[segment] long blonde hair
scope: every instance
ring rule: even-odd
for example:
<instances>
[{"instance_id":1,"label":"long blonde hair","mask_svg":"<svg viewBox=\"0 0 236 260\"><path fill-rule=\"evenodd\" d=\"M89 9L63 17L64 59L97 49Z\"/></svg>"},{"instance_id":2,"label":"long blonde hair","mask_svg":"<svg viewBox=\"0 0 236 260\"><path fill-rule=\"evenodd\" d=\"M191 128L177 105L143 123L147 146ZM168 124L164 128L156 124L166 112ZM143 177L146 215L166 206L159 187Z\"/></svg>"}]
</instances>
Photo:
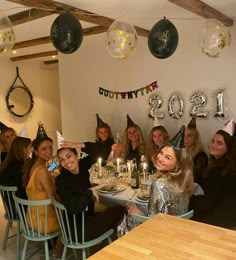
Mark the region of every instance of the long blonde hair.
<instances>
[{"instance_id":1,"label":"long blonde hair","mask_svg":"<svg viewBox=\"0 0 236 260\"><path fill-rule=\"evenodd\" d=\"M132 127L136 129L138 133L139 137L137 147L138 150L140 155L145 155L146 153L146 147L142 132L139 126L137 125L132 125L134 126L127 127L125 132L124 143L124 157L126 157L128 155L131 144L130 140L128 139L128 135L127 133L129 128Z\"/></svg>"},{"instance_id":2,"label":"long blonde hair","mask_svg":"<svg viewBox=\"0 0 236 260\"><path fill-rule=\"evenodd\" d=\"M150 160L152 160L153 157L156 153L160 151L161 147L159 147L154 143L153 138L153 133L156 131L160 131L164 136L164 141L163 146L167 144L168 144L169 140L169 135L165 127L160 125L161 126L156 126L152 128L149 137L149 141L147 147L147 158Z\"/></svg>"},{"instance_id":3,"label":"long blonde hair","mask_svg":"<svg viewBox=\"0 0 236 260\"><path fill-rule=\"evenodd\" d=\"M199 132L196 128L191 128L187 127L188 130L191 131L192 136L193 134L194 141L194 145L189 148L187 148L188 151L191 155L193 159L199 152L203 152L204 150L201 140L201 138Z\"/></svg>"},{"instance_id":4,"label":"long blonde hair","mask_svg":"<svg viewBox=\"0 0 236 260\"><path fill-rule=\"evenodd\" d=\"M185 194L185 196L189 198L192 195L194 187L193 178L193 174L192 170L193 166L192 158L190 154L186 149L187 148L176 148L174 147L170 144L167 145L167 147L172 147L176 157L177 161L176 166L174 170L165 172L165 173L161 172L157 172L156 178L159 179L165 179L174 186L177 191ZM155 157L154 162L156 164L158 152Z\"/></svg>"}]
</instances>

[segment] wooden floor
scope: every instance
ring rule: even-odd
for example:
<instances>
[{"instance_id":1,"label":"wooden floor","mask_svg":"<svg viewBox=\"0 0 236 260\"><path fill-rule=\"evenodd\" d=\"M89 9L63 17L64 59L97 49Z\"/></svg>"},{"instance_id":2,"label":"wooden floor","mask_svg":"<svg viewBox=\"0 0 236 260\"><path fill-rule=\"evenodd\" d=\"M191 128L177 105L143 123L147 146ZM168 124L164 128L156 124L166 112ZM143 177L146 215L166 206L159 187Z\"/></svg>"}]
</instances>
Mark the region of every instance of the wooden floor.
<instances>
[{"instance_id":1,"label":"wooden floor","mask_svg":"<svg viewBox=\"0 0 236 260\"><path fill-rule=\"evenodd\" d=\"M0 200L0 260L16 260L16 239L15 237L8 240L7 247L6 251L2 251L2 243L5 231L6 224L7 222L4 217L4 210L1 199ZM27 257L31 255L34 251L41 250L33 256L30 260L43 260L45 259L44 254L44 248L42 243L35 242L31 242L28 246L27 255ZM90 253L91 255L95 253L108 244L105 241L104 243L97 245L90 249ZM15 224L13 224L13 226L11 230L11 234L14 234L16 229ZM24 240L24 239L21 235L21 249L23 248ZM73 257L69 258L73 260ZM56 259L54 258L50 258L54 260ZM113 240L115 239L113 236ZM70 252L68 252L69 256Z\"/></svg>"}]
</instances>

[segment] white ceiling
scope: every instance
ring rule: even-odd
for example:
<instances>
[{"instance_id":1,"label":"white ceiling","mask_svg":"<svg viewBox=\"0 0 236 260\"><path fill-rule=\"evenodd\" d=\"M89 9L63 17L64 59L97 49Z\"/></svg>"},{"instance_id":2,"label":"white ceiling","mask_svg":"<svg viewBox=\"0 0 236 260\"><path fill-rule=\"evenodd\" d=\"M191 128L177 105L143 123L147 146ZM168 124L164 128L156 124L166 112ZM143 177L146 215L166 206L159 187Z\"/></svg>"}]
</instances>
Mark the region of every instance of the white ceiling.
<instances>
[{"instance_id":1,"label":"white ceiling","mask_svg":"<svg viewBox=\"0 0 236 260\"><path fill-rule=\"evenodd\" d=\"M169 19L174 21L176 19L204 19L184 9L173 4L167 0L56 0L59 2L101 15L128 22L134 25L150 30L154 24L165 16ZM30 16L28 23L15 26L14 29L16 36L16 42L24 41L45 36L49 36L51 24L58 15L53 15L48 17L42 18L34 21L30 21ZM202 1L224 14L232 18L236 18L236 0L202 0ZM5 15L9 15L23 11L29 8L27 8L4 0L0 0L0 10L3 11ZM53 44L45 44L43 45L34 47L18 49L16 56L45 51L54 50ZM83 28L94 26L92 24L81 22ZM13 56L10 52L7 56ZM43 58L44 61L49 58Z\"/></svg>"}]
</instances>

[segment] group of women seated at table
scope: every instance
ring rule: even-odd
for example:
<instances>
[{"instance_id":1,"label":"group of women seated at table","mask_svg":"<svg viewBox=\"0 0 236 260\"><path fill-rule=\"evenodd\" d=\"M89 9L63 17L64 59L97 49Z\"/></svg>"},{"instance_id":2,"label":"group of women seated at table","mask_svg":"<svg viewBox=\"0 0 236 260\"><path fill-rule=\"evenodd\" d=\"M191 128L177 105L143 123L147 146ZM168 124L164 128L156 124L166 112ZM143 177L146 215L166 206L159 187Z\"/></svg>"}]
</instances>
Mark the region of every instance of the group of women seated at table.
<instances>
[{"instance_id":1,"label":"group of women seated at table","mask_svg":"<svg viewBox=\"0 0 236 260\"><path fill-rule=\"evenodd\" d=\"M187 127L183 126L171 140L167 131L163 126L153 128L150 134L150 142L147 153L140 128L127 115L126 141L119 143L114 142L109 125L103 122L97 114L97 121L98 125L96 130L97 138L95 143L90 142L76 143L65 140L61 148L56 152L60 166L60 173L56 180L48 173L47 163L53 155L52 141L47 135L42 126L38 131L36 139L31 143L30 139L22 137L16 137L13 141L5 159L0 168L0 185L17 186L19 191L18 196L34 200L39 200L53 197L64 204L70 214L76 214L80 220L82 211L87 207L86 218L86 240L92 239L111 228L117 229L119 235L123 235L138 224L132 219L132 214L136 213L151 216L160 212L173 215L180 215L194 208L194 219L202 222L228 228L236 227L236 209L234 201L236 194L236 174L235 163L234 126L231 120L222 130L218 130L214 135L209 145L209 160L200 143L200 137L196 127L196 122L194 117ZM141 209L133 205L126 209L120 206L115 206L99 213L94 211L94 204L99 201L99 196L91 186L89 179L89 170L92 164L96 162L99 156L109 161L121 156L126 160L135 158L140 159L143 154L147 155L148 163L157 169L151 188L148 206ZM48 224L51 232L59 228L54 209L51 207ZM204 195L193 196L194 181L199 183L204 191ZM89 155L85 158L78 160L77 147L81 148ZM55 256L60 255L62 246L59 238L55 249L53 253ZM28 159L31 152L31 144L33 150L32 157ZM23 195L25 188L26 194Z\"/></svg>"}]
</instances>

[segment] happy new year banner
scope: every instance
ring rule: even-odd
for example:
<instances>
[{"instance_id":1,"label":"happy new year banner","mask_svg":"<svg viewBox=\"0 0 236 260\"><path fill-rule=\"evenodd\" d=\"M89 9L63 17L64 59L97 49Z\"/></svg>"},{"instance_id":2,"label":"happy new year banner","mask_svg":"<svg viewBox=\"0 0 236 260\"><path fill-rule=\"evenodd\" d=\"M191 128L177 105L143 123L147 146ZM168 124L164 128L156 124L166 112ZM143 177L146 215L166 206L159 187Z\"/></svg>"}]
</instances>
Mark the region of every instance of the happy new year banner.
<instances>
[{"instance_id":1,"label":"happy new year banner","mask_svg":"<svg viewBox=\"0 0 236 260\"><path fill-rule=\"evenodd\" d=\"M105 89L101 87L99 87L99 94L105 96L105 97L114 98L118 99L119 97L122 99L130 99L137 98L141 95L142 96L145 94L147 94L158 88L157 81L155 81L144 87L142 87L138 89L130 91L116 92Z\"/></svg>"}]
</instances>

